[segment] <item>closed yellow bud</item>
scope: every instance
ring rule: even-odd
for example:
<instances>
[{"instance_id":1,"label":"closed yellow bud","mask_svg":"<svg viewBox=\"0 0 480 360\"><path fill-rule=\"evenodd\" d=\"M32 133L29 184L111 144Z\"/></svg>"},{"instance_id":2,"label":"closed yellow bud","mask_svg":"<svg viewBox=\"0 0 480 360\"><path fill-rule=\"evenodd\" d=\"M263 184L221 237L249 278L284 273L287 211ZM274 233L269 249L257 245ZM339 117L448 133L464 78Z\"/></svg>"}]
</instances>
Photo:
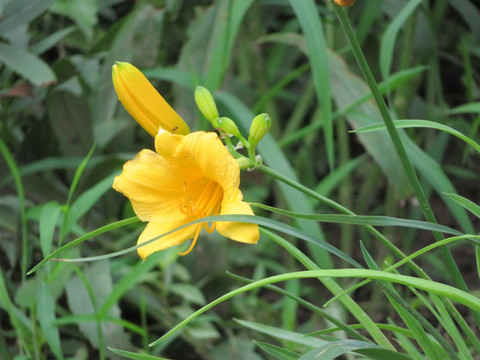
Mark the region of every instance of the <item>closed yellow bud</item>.
<instances>
[{"instance_id":1,"label":"closed yellow bud","mask_svg":"<svg viewBox=\"0 0 480 360\"><path fill-rule=\"evenodd\" d=\"M217 123L219 115L215 102L210 92L206 88L201 86L197 86L195 90L195 100L198 107L201 112L208 121L217 129Z\"/></svg>"},{"instance_id":2,"label":"closed yellow bud","mask_svg":"<svg viewBox=\"0 0 480 360\"><path fill-rule=\"evenodd\" d=\"M255 147L260 141L269 131L271 127L272 122L270 117L267 113L263 113L256 116L253 120L250 128L248 141L252 147Z\"/></svg>"}]
</instances>

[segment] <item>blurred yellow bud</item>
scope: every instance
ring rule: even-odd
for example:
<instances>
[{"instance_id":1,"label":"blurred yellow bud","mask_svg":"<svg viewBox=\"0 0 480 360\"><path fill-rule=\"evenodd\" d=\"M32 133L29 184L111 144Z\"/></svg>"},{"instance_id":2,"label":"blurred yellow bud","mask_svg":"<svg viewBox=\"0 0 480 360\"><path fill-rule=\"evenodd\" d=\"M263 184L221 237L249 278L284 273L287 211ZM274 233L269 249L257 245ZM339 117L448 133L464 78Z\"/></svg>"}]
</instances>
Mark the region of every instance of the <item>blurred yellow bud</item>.
<instances>
[{"instance_id":1,"label":"blurred yellow bud","mask_svg":"<svg viewBox=\"0 0 480 360\"><path fill-rule=\"evenodd\" d=\"M195 90L195 100L198 107L201 112L208 121L216 128L218 127L217 121L219 116L217 108L214 100L210 92L206 88L201 86L197 86Z\"/></svg>"},{"instance_id":2,"label":"blurred yellow bud","mask_svg":"<svg viewBox=\"0 0 480 360\"><path fill-rule=\"evenodd\" d=\"M355 0L335 0L335 4L340 5L338 6L346 7L350 6L354 4Z\"/></svg>"},{"instance_id":3,"label":"blurred yellow bud","mask_svg":"<svg viewBox=\"0 0 480 360\"><path fill-rule=\"evenodd\" d=\"M260 141L269 131L271 127L272 122L270 117L267 113L263 113L256 116L253 120L250 128L248 141L252 147L255 147Z\"/></svg>"}]
</instances>

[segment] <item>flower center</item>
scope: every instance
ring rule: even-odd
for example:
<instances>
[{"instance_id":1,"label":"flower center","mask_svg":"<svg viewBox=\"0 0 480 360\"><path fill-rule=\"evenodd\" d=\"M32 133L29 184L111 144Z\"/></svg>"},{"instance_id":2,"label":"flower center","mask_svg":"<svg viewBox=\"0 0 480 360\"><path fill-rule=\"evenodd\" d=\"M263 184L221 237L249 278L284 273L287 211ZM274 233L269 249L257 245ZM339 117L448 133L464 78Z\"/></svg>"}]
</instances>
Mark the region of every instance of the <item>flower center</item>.
<instances>
[{"instance_id":1,"label":"flower center","mask_svg":"<svg viewBox=\"0 0 480 360\"><path fill-rule=\"evenodd\" d=\"M223 191L220 185L212 180L208 180L208 182L197 191L192 191L190 195L187 191L187 184L183 182L183 197L180 204L180 211L188 217L187 222L192 221L200 218L219 214L223 197ZM191 252L195 245L202 228L205 227L206 231L209 233L213 232L215 228L215 222L209 227L207 223L202 223L198 224L191 244L188 250L178 254L184 256Z\"/></svg>"}]
</instances>

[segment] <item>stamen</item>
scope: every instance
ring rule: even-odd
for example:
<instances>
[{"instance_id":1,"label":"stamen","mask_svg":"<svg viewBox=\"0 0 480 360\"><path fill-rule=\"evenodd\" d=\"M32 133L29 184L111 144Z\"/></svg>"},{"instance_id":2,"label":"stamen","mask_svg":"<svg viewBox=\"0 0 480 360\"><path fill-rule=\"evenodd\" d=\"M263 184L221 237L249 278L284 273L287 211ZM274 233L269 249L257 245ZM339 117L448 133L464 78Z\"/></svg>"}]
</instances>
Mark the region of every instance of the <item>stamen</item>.
<instances>
[{"instance_id":1,"label":"stamen","mask_svg":"<svg viewBox=\"0 0 480 360\"><path fill-rule=\"evenodd\" d=\"M208 226L208 223L204 223L205 228L208 233L212 233L215 230L216 222L212 222L211 227Z\"/></svg>"},{"instance_id":2,"label":"stamen","mask_svg":"<svg viewBox=\"0 0 480 360\"><path fill-rule=\"evenodd\" d=\"M215 230L216 224L216 222L212 222L211 227L210 228L206 222L205 224L206 232L211 233ZM216 206L212 214L214 215L218 215L220 213L221 203L220 201L219 201Z\"/></svg>"},{"instance_id":3,"label":"stamen","mask_svg":"<svg viewBox=\"0 0 480 360\"><path fill-rule=\"evenodd\" d=\"M195 212L195 209L193 199L189 196L187 195L186 190L186 184L187 183L183 182L183 196L182 200L180 204L180 211L184 214L190 217L194 216Z\"/></svg>"},{"instance_id":4,"label":"stamen","mask_svg":"<svg viewBox=\"0 0 480 360\"><path fill-rule=\"evenodd\" d=\"M202 224L198 225L193 239L191 243L189 248L185 252L181 252L177 253L181 256L184 256L190 253L193 249L197 241L199 235L202 228Z\"/></svg>"}]
</instances>

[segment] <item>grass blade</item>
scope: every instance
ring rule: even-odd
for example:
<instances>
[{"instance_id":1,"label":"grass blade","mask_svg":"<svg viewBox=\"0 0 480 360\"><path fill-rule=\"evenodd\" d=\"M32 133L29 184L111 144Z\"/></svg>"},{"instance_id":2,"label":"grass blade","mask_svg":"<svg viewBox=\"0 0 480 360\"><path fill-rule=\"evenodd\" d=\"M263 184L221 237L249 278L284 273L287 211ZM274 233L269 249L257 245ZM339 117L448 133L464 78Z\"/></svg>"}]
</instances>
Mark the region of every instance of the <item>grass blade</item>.
<instances>
[{"instance_id":1,"label":"grass blade","mask_svg":"<svg viewBox=\"0 0 480 360\"><path fill-rule=\"evenodd\" d=\"M300 1L294 0L289 0L291 5L299 22L306 40L306 47L312 70L312 76L318 99L321 109L321 120L323 124L324 138L327 154L327 158L330 168L334 169L335 157L333 130L333 126L329 70L328 63L327 47L320 17L319 17L315 2L312 0L304 0Z\"/></svg>"}]
</instances>

